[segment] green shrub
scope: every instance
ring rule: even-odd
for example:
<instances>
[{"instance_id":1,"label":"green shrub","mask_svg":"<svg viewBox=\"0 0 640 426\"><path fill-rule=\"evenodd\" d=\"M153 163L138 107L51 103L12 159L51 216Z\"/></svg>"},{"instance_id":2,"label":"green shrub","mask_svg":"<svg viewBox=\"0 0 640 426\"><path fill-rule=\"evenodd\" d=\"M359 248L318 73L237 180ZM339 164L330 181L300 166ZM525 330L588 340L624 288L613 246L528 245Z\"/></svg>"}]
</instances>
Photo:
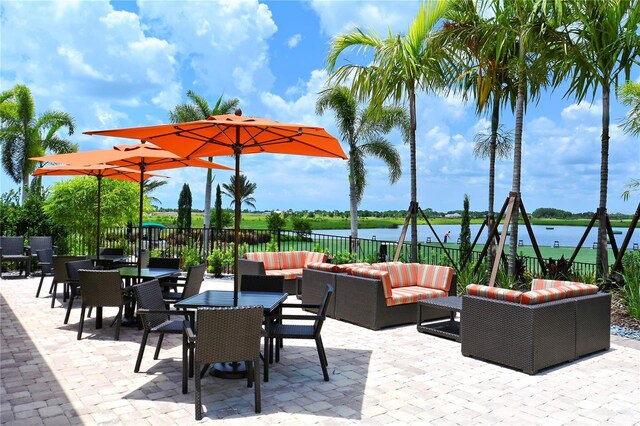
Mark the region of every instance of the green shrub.
<instances>
[{"instance_id":1,"label":"green shrub","mask_svg":"<svg viewBox=\"0 0 640 426\"><path fill-rule=\"evenodd\" d=\"M278 244L277 241L273 240L271 241L269 241L266 246L266 251L269 252L278 252L279 250Z\"/></svg>"},{"instance_id":2,"label":"green shrub","mask_svg":"<svg viewBox=\"0 0 640 426\"><path fill-rule=\"evenodd\" d=\"M182 253L183 269L187 269L190 266L194 266L199 264L203 261L198 251L195 247L185 247Z\"/></svg>"},{"instance_id":3,"label":"green shrub","mask_svg":"<svg viewBox=\"0 0 640 426\"><path fill-rule=\"evenodd\" d=\"M621 292L621 295L624 301L630 315L635 318L640 319L640 252L636 251L634 252L627 252L623 257L622 261L624 272L624 286Z\"/></svg>"},{"instance_id":4,"label":"green shrub","mask_svg":"<svg viewBox=\"0 0 640 426\"><path fill-rule=\"evenodd\" d=\"M224 253L218 248L214 248L211 253L207 258L208 266L207 270L212 273L213 273L215 277L222 277L223 265L224 267L223 261Z\"/></svg>"},{"instance_id":5,"label":"green shrub","mask_svg":"<svg viewBox=\"0 0 640 426\"><path fill-rule=\"evenodd\" d=\"M336 264L340 264L353 263L357 261L357 254L355 253L351 253L347 250L346 249L344 250L336 253L332 255L331 263Z\"/></svg>"},{"instance_id":6,"label":"green shrub","mask_svg":"<svg viewBox=\"0 0 640 426\"><path fill-rule=\"evenodd\" d=\"M459 295L464 294L467 285L472 284L479 284L486 285L488 282L489 277L487 269L482 268L478 268L478 271L474 272L472 264L467 264L457 275L457 291Z\"/></svg>"}]
</instances>

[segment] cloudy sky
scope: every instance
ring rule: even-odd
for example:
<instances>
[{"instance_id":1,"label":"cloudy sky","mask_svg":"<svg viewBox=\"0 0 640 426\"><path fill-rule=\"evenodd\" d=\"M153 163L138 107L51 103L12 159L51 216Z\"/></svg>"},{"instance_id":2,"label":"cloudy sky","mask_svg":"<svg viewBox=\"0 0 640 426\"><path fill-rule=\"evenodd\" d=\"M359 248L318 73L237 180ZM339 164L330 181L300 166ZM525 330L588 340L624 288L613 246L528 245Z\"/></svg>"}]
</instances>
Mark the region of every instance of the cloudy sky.
<instances>
[{"instance_id":1,"label":"cloudy sky","mask_svg":"<svg viewBox=\"0 0 640 426\"><path fill-rule=\"evenodd\" d=\"M0 4L0 87L6 91L18 83L29 85L36 100L37 111L62 110L75 116L78 131L70 137L82 150L101 149L130 141L83 135L83 131L166 123L170 109L185 99L189 88L214 103L220 95L238 98L244 116L260 116L282 121L321 125L338 137L331 112L321 117L314 114L315 100L326 79L325 58L331 38L356 26L386 34L389 28L394 32L404 32L418 10L418 1L241 1L48 1L30 2L3 0ZM559 92L542 94L539 104L528 107L524 125L522 192L527 210L551 206L575 212L594 211L598 204L599 184L601 101L576 103ZM488 161L473 158L474 135L488 127L488 118L475 116L473 106L463 104L459 98L422 94L418 97L418 199L421 207L444 211L461 209L464 193L471 195L471 210L487 210ZM242 171L258 185L255 195L257 209L349 210L346 161L265 154L243 156ZM640 178L640 147L638 139L625 135L617 125L626 110L613 101L609 173L609 212L633 213L638 199L624 202L619 195L631 178ZM384 165L371 159L367 162L369 182L360 208L374 210L407 209L409 198L409 150L395 133L389 138L401 152L404 174L399 182L390 186ZM168 184L153 194L167 207L177 207L178 192L185 182L191 186L195 208L203 208L205 170L192 168L163 172L171 177ZM511 189L513 162L504 159L497 164L496 203L498 209ZM1 193L17 186L3 172L0 177ZM508 130L514 127L513 113L504 111L502 121ZM216 183L227 182L231 174L217 170ZM222 157L215 160L233 166L232 158ZM640 82L640 71L636 67L631 78ZM49 185L55 178L44 178Z\"/></svg>"}]
</instances>

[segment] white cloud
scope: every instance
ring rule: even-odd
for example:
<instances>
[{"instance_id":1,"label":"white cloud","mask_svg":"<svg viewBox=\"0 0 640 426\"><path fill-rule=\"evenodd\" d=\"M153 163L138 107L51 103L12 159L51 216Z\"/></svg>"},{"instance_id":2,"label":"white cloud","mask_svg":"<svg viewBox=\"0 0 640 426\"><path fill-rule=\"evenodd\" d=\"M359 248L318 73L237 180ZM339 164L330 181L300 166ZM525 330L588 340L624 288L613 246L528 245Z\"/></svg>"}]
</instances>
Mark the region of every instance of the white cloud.
<instances>
[{"instance_id":1,"label":"white cloud","mask_svg":"<svg viewBox=\"0 0 640 426\"><path fill-rule=\"evenodd\" d=\"M293 48L297 46L301 40L302 38L301 34L299 33L296 34L288 39L287 44L289 48Z\"/></svg>"},{"instance_id":2,"label":"white cloud","mask_svg":"<svg viewBox=\"0 0 640 426\"><path fill-rule=\"evenodd\" d=\"M204 92L236 89L243 95L257 91L268 90L272 85L274 78L269 68L267 40L278 30L267 6L255 0L239 2L172 2L168 8L168 3L144 0L139 2L141 20L154 23L149 32L159 38L166 38L176 45L177 60L182 68L189 68L193 73L199 85L204 86Z\"/></svg>"},{"instance_id":3,"label":"white cloud","mask_svg":"<svg viewBox=\"0 0 640 426\"><path fill-rule=\"evenodd\" d=\"M565 119L571 120L575 120L588 117L591 118L596 118L601 116L602 112L602 105L601 101L596 101L594 104L585 102L581 102L577 104L573 104L563 109L561 113L561 117Z\"/></svg>"},{"instance_id":4,"label":"white cloud","mask_svg":"<svg viewBox=\"0 0 640 426\"><path fill-rule=\"evenodd\" d=\"M373 1L361 1L354 7L356 3L348 1L313 0L310 4L314 11L318 14L323 31L330 36L352 30L356 25L366 31L374 30L382 37L386 36L390 27L394 33L407 31L408 23L414 19L419 9L420 2L416 1L395 1L391 2Z\"/></svg>"}]
</instances>

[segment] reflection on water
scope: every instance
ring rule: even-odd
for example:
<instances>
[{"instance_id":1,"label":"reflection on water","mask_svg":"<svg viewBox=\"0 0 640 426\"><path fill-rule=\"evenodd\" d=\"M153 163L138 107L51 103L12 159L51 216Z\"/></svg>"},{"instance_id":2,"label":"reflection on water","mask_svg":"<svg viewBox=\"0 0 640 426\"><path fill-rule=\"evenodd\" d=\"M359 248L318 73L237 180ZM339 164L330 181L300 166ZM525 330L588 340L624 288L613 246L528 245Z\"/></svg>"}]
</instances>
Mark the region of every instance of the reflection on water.
<instances>
[{"instance_id":1,"label":"reflection on water","mask_svg":"<svg viewBox=\"0 0 640 426\"><path fill-rule=\"evenodd\" d=\"M575 247L584 233L586 227L574 226L561 226L531 225L538 245L552 247L556 241L562 246ZM358 229L358 238L386 241L397 241L401 231L401 227L394 228ZM451 231L449 242L456 242L459 237L460 231L460 225L433 225L434 230L442 240L447 231ZM429 237L433 243L437 241L428 225L418 225L418 237L420 242L427 242ZM525 225L519 225L518 238L525 245L531 245L531 239L528 234ZM597 240L597 227L594 226L590 231L582 247L591 247ZM350 230L335 230L318 230L313 233L327 235L350 236ZM613 228L615 235L616 243L620 246L627 232L627 228ZM637 227L629 244L629 248L633 248L634 244L640 243L640 231ZM481 225L470 225L472 240L476 237ZM486 227L483 231L484 236L479 239L480 244L485 241L487 232ZM407 230L407 242L410 238L410 230Z\"/></svg>"}]
</instances>

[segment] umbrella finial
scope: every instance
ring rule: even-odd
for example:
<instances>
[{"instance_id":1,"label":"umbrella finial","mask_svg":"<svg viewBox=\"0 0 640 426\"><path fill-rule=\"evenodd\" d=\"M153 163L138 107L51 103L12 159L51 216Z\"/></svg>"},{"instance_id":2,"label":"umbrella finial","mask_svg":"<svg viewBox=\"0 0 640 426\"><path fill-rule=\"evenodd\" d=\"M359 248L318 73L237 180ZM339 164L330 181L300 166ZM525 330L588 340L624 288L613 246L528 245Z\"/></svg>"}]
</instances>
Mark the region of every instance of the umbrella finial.
<instances>
[{"instance_id":1,"label":"umbrella finial","mask_svg":"<svg viewBox=\"0 0 640 426\"><path fill-rule=\"evenodd\" d=\"M235 115L238 116L242 116L242 110L239 108L238 107L235 111Z\"/></svg>"}]
</instances>

